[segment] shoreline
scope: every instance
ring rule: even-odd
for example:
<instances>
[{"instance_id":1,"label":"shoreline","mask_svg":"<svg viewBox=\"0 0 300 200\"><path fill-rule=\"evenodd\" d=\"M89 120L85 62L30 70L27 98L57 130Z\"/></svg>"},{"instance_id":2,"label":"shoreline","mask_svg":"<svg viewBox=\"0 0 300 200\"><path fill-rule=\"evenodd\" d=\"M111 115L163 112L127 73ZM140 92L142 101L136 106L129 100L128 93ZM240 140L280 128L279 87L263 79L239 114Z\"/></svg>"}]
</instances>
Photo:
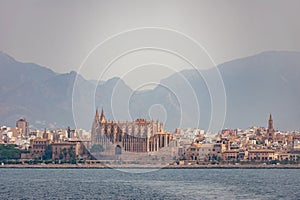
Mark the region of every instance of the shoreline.
<instances>
[{"instance_id":1,"label":"shoreline","mask_svg":"<svg viewBox=\"0 0 300 200\"><path fill-rule=\"evenodd\" d=\"M112 165L90 164L82 164L78 165L74 164L60 164L32 165L10 164L6 164L8 165L2 165L1 164L0 169L17 169L15 168L22 169L300 169L300 165L248 165L250 164L244 165L151 165L153 166L145 165Z\"/></svg>"}]
</instances>

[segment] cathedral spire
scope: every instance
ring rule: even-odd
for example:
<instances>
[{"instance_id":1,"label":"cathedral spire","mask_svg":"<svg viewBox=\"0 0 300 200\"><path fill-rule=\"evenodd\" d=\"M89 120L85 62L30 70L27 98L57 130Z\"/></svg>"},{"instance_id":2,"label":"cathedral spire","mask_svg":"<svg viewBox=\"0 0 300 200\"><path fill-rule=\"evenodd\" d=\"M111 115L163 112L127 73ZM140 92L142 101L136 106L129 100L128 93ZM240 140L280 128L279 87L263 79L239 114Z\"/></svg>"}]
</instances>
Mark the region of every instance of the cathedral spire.
<instances>
[{"instance_id":1,"label":"cathedral spire","mask_svg":"<svg viewBox=\"0 0 300 200\"><path fill-rule=\"evenodd\" d=\"M95 118L99 119L99 117L98 108L96 108Z\"/></svg>"},{"instance_id":2,"label":"cathedral spire","mask_svg":"<svg viewBox=\"0 0 300 200\"><path fill-rule=\"evenodd\" d=\"M102 108L100 120L101 123L105 123L106 120L105 119L103 107Z\"/></svg>"}]
</instances>

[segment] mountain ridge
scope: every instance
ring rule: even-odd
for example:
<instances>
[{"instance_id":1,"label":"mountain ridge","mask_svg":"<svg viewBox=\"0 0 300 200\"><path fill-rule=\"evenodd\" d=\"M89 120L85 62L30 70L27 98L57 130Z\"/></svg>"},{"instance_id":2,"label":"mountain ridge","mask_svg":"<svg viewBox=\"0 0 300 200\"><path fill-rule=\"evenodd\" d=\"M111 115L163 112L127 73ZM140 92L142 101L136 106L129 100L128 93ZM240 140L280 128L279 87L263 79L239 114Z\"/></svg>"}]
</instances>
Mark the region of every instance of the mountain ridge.
<instances>
[{"instance_id":1,"label":"mountain ridge","mask_svg":"<svg viewBox=\"0 0 300 200\"><path fill-rule=\"evenodd\" d=\"M48 68L31 63L23 63L0 51L0 69L6 73L0 73L0 124L13 126L18 117L25 117L33 127L42 128L51 128L73 126L80 124L81 128L90 129L95 107L104 107L108 119L121 121L132 120L139 117L148 118L153 105L161 104L165 111L159 111L157 118L163 115L170 116L165 119L166 128L171 131L178 127L198 127L207 130L210 122L211 103L210 96L205 80L193 70L186 70L171 75L160 81L169 88L158 86L153 89L144 91L133 91L122 79L115 77L96 85L96 81L90 81L73 71L69 73L57 73ZM280 129L299 129L298 122L300 118L300 113L297 109L300 98L300 88L297 83L300 76L300 52L288 51L267 51L258 54L226 62L217 66L223 79L227 98L227 111L224 127L235 128L243 128L256 125L266 124L268 113L272 113ZM80 80L78 96L74 96L74 80ZM78 113L74 123L74 100L77 104ZM191 95L196 95L196 100L186 98L185 96L194 97ZM183 80L182 76L186 78L187 82ZM87 97L95 99L90 101ZM170 88L174 90L172 95Z\"/></svg>"}]
</instances>

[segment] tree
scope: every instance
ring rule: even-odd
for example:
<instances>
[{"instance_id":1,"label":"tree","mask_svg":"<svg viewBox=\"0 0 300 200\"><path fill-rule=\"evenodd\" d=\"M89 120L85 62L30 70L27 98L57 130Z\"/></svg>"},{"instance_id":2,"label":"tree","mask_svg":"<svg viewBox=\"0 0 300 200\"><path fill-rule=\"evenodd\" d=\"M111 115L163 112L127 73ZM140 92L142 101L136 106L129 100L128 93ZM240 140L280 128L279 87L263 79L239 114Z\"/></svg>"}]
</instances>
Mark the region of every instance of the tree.
<instances>
[{"instance_id":1,"label":"tree","mask_svg":"<svg viewBox=\"0 0 300 200\"><path fill-rule=\"evenodd\" d=\"M217 156L213 154L212 156L212 160L217 160Z\"/></svg>"},{"instance_id":2,"label":"tree","mask_svg":"<svg viewBox=\"0 0 300 200\"><path fill-rule=\"evenodd\" d=\"M52 149L51 145L48 145L48 147L47 145L44 153L42 157L43 160L51 160L52 158Z\"/></svg>"},{"instance_id":3,"label":"tree","mask_svg":"<svg viewBox=\"0 0 300 200\"><path fill-rule=\"evenodd\" d=\"M15 148L18 146L11 144L7 144L9 145L0 145L0 160L16 159L20 159L21 157L21 151L18 149Z\"/></svg>"},{"instance_id":4,"label":"tree","mask_svg":"<svg viewBox=\"0 0 300 200\"><path fill-rule=\"evenodd\" d=\"M75 149L71 147L70 149L69 147L68 154L69 152L70 162L72 164L76 164L76 156Z\"/></svg>"},{"instance_id":5,"label":"tree","mask_svg":"<svg viewBox=\"0 0 300 200\"><path fill-rule=\"evenodd\" d=\"M62 151L65 161L66 159L68 152L67 154L67 149L65 148L63 148Z\"/></svg>"},{"instance_id":6,"label":"tree","mask_svg":"<svg viewBox=\"0 0 300 200\"><path fill-rule=\"evenodd\" d=\"M59 157L60 160L62 160L64 156L62 152L60 152Z\"/></svg>"}]
</instances>

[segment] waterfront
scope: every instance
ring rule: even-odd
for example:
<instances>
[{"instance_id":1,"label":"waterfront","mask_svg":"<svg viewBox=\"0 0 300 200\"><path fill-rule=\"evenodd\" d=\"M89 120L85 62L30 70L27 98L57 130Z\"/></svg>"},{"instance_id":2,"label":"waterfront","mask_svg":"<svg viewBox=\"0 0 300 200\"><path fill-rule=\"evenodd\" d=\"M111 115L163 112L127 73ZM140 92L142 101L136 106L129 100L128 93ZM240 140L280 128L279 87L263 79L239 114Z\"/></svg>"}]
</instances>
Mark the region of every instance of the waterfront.
<instances>
[{"instance_id":1,"label":"waterfront","mask_svg":"<svg viewBox=\"0 0 300 200\"><path fill-rule=\"evenodd\" d=\"M154 165L129 164L121 164L123 165L117 164L45 164L12 164L0 165L0 168L8 168L41 169L144 169L145 171L155 169L155 170L160 169L300 169L300 164L283 164L285 165L277 164L268 164L262 163L242 164L238 163L234 164L227 163L229 164L215 165L208 164L206 165L162 165L158 164Z\"/></svg>"},{"instance_id":2,"label":"waterfront","mask_svg":"<svg viewBox=\"0 0 300 200\"><path fill-rule=\"evenodd\" d=\"M146 173L134 173L137 172L143 172L143 169L126 169L127 172L113 169L0 169L1 177L0 188L0 198L3 199L216 199L296 199L300 196L299 188L300 182L298 169L166 169L156 170Z\"/></svg>"}]
</instances>

